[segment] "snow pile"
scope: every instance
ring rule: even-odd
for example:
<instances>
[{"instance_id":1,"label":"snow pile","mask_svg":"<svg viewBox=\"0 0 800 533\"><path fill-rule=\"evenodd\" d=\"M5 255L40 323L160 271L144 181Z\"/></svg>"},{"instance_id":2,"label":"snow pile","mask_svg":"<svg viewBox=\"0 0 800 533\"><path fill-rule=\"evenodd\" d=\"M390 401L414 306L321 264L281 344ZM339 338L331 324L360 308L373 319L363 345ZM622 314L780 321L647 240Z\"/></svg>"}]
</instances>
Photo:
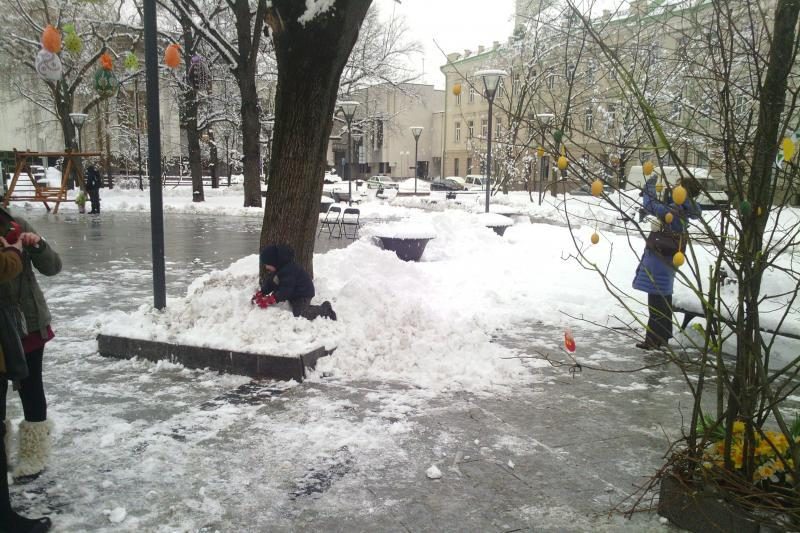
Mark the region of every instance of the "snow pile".
<instances>
[{"instance_id":1,"label":"snow pile","mask_svg":"<svg viewBox=\"0 0 800 533\"><path fill-rule=\"evenodd\" d=\"M306 6L305 12L298 18L298 22L303 26L318 16L323 14L332 8L335 3L335 0L305 0Z\"/></svg>"},{"instance_id":2,"label":"snow pile","mask_svg":"<svg viewBox=\"0 0 800 533\"><path fill-rule=\"evenodd\" d=\"M490 227L506 227L510 226L514 224L513 220L507 216L500 214L492 212L486 213L485 212L478 215L479 219L485 226Z\"/></svg>"},{"instance_id":3,"label":"snow pile","mask_svg":"<svg viewBox=\"0 0 800 533\"><path fill-rule=\"evenodd\" d=\"M364 234L379 237L399 239L432 239L436 237L436 233L433 227L429 224L412 221L398 221L369 226L366 228Z\"/></svg>"}]
</instances>

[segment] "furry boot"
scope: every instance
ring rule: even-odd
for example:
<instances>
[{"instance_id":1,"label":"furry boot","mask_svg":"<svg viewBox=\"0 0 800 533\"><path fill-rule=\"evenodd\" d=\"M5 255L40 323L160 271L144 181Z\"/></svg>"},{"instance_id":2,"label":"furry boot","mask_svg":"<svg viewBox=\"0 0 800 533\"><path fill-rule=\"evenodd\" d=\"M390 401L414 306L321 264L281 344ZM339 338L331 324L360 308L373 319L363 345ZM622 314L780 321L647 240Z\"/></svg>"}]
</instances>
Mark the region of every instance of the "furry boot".
<instances>
[{"instance_id":1,"label":"furry boot","mask_svg":"<svg viewBox=\"0 0 800 533\"><path fill-rule=\"evenodd\" d=\"M20 424L18 437L19 445L15 468L13 472L13 478L28 478L38 476L45 468L50 455L52 422L48 420L40 422L31 422L23 420Z\"/></svg>"},{"instance_id":2,"label":"furry boot","mask_svg":"<svg viewBox=\"0 0 800 533\"><path fill-rule=\"evenodd\" d=\"M0 532L7 533L43 533L49 530L51 526L51 522L49 518L45 517L34 519L30 519L17 514L11 507L7 477L7 470L4 463L0 463L1 468L0 477ZM5 455L7 450L5 448L6 425L1 425L0 429L4 434L0 445L4 449L0 450L0 455Z\"/></svg>"}]
</instances>

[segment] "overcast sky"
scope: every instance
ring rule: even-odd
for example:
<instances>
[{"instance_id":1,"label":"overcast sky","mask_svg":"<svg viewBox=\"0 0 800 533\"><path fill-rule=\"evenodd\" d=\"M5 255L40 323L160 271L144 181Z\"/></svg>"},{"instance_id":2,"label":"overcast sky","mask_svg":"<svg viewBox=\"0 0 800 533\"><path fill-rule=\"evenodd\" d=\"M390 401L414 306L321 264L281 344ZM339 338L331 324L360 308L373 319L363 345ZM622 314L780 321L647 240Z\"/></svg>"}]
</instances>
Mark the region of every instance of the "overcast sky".
<instances>
[{"instance_id":1,"label":"overcast sky","mask_svg":"<svg viewBox=\"0 0 800 533\"><path fill-rule=\"evenodd\" d=\"M412 64L422 73L424 64L424 82L435 84L439 89L444 87L444 78L439 68L447 61L435 43L446 53L461 52L465 49L476 50L479 44L490 48L493 41L505 42L513 30L514 0L402 0L399 4L394 0L375 0L384 18L390 18L394 9L395 14L404 16L410 31L410 37L421 43L425 54L412 59Z\"/></svg>"}]
</instances>

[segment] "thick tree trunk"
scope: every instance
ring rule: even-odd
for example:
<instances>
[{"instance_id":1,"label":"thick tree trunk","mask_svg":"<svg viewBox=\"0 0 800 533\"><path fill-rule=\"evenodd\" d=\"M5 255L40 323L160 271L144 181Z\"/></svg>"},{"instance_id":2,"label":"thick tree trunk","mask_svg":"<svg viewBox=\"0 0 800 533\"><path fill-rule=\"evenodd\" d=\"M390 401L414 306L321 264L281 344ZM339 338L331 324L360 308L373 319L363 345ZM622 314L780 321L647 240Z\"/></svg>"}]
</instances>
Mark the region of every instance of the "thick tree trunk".
<instances>
[{"instance_id":1,"label":"thick tree trunk","mask_svg":"<svg viewBox=\"0 0 800 533\"><path fill-rule=\"evenodd\" d=\"M204 202L200 140L200 134L198 130L198 112L199 108L196 88L192 83L189 75L190 61L184 61L186 81L182 95L183 101L183 108L182 127L186 130L189 165L192 182L192 202ZM191 22L188 17L184 16L180 20L183 32L184 49L188 57L194 53L195 45Z\"/></svg>"},{"instance_id":2,"label":"thick tree trunk","mask_svg":"<svg viewBox=\"0 0 800 533\"><path fill-rule=\"evenodd\" d=\"M260 164L260 132L261 128L258 107L258 98L254 72L250 74L244 73L240 76L239 82L241 97L242 138L243 154L244 194L244 207L261 207Z\"/></svg>"},{"instance_id":3,"label":"thick tree trunk","mask_svg":"<svg viewBox=\"0 0 800 533\"><path fill-rule=\"evenodd\" d=\"M266 18L270 27L278 65L278 81L276 93L275 116L270 167L270 184L267 195L264 221L260 244L284 243L293 246L299 263L313 276L313 253L324 174L326 153L342 70L356 41L360 27L372 0L339 0L325 13L304 24L297 22L306 10L306 3L293 0L274 0Z\"/></svg>"},{"instance_id":4,"label":"thick tree trunk","mask_svg":"<svg viewBox=\"0 0 800 533\"><path fill-rule=\"evenodd\" d=\"M218 152L213 130L209 127L208 131L209 143L209 169L211 177L211 186L213 190L219 188L219 163Z\"/></svg>"}]
</instances>

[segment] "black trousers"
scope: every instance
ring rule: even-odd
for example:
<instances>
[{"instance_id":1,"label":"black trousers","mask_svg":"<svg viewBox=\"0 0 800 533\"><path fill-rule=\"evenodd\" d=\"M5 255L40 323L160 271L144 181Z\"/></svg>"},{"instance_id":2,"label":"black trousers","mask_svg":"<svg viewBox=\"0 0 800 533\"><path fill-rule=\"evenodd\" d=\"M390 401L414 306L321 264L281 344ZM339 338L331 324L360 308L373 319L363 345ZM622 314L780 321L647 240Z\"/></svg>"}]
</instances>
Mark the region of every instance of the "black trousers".
<instances>
[{"instance_id":1,"label":"black trousers","mask_svg":"<svg viewBox=\"0 0 800 533\"><path fill-rule=\"evenodd\" d=\"M42 374L43 348L26 353L26 357L30 376L20 382L19 395L22 403L25 420L31 422L41 422L47 419L47 404L43 385ZM4 376L0 376L0 425L6 417L6 399L9 381Z\"/></svg>"},{"instance_id":2,"label":"black trousers","mask_svg":"<svg viewBox=\"0 0 800 533\"><path fill-rule=\"evenodd\" d=\"M88 192L90 198L91 204L91 212L96 213L100 213L100 204L99 189L89 189Z\"/></svg>"},{"instance_id":3,"label":"black trousers","mask_svg":"<svg viewBox=\"0 0 800 533\"><path fill-rule=\"evenodd\" d=\"M320 305L314 305L310 304L311 298L298 298L289 301L294 317L303 317L309 320L312 320L320 316L324 317L327 316L327 312Z\"/></svg>"},{"instance_id":4,"label":"black trousers","mask_svg":"<svg viewBox=\"0 0 800 533\"><path fill-rule=\"evenodd\" d=\"M649 315L646 338L660 343L666 343L672 336L673 317L672 308L672 295L668 295L648 294L648 299Z\"/></svg>"}]
</instances>

